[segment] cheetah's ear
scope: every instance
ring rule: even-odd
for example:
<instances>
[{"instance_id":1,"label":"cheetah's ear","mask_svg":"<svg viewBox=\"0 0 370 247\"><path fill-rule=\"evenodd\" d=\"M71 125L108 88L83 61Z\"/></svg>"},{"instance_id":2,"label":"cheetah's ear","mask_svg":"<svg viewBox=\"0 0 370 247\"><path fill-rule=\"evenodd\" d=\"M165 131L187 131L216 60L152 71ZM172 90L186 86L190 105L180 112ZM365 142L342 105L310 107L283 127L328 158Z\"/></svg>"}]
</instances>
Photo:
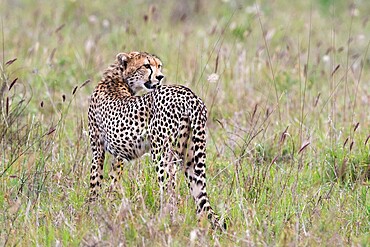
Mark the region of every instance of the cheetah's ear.
<instances>
[{"instance_id":1,"label":"cheetah's ear","mask_svg":"<svg viewBox=\"0 0 370 247\"><path fill-rule=\"evenodd\" d=\"M119 64L124 66L125 70L127 67L127 63L130 58L129 54L125 53L120 53L118 54L117 54L116 58Z\"/></svg>"},{"instance_id":2,"label":"cheetah's ear","mask_svg":"<svg viewBox=\"0 0 370 247\"><path fill-rule=\"evenodd\" d=\"M132 58L141 54L142 53L137 51L133 51L129 53L129 56Z\"/></svg>"}]
</instances>

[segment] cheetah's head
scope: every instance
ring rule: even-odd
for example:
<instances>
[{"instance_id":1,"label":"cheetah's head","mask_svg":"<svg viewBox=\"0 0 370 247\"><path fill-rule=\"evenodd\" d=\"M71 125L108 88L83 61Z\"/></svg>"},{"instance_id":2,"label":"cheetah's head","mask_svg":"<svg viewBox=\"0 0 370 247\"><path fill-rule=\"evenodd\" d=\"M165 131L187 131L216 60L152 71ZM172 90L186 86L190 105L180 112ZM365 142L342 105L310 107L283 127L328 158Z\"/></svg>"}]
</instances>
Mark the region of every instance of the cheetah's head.
<instances>
[{"instance_id":1,"label":"cheetah's head","mask_svg":"<svg viewBox=\"0 0 370 247\"><path fill-rule=\"evenodd\" d=\"M151 91L157 87L161 82L164 77L161 71L162 69L162 63L160 59L156 56L145 52L132 52L128 53L121 53L117 54L116 58L119 65L122 69L123 73L123 77L134 94L135 94L144 88L147 91Z\"/></svg>"}]
</instances>

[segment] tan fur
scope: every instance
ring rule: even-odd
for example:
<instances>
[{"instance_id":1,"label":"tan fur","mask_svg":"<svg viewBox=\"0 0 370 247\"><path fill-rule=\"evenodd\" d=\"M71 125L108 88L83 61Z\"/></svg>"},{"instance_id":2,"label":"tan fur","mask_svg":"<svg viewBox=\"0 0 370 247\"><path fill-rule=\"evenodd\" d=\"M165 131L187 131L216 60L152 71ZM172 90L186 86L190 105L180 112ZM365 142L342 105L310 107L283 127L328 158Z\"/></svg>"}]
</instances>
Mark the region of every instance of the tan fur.
<instances>
[{"instance_id":1,"label":"tan fur","mask_svg":"<svg viewBox=\"0 0 370 247\"><path fill-rule=\"evenodd\" d=\"M205 127L207 119L207 110L202 100L189 89L182 86L165 86L159 85L164 76L161 71L162 64L159 58L147 53L131 52L129 53L119 53L116 57L116 61L104 72L103 77L92 94L89 109L89 130L91 146L93 156L90 181L91 193L91 200L95 199L101 185L104 161L106 150L115 157L117 161L113 164L111 176L113 183L117 181L124 163L140 157L145 153L150 152L153 161L156 165L156 170L161 193L161 208L165 207L163 193L167 191L170 204L174 207L174 192L176 173L178 166L182 166L191 192L195 200L197 208L196 212L199 218L205 213L215 227L220 227L219 221L210 204L206 190L206 134ZM144 89L149 92L141 96L136 96L136 93Z\"/></svg>"}]
</instances>

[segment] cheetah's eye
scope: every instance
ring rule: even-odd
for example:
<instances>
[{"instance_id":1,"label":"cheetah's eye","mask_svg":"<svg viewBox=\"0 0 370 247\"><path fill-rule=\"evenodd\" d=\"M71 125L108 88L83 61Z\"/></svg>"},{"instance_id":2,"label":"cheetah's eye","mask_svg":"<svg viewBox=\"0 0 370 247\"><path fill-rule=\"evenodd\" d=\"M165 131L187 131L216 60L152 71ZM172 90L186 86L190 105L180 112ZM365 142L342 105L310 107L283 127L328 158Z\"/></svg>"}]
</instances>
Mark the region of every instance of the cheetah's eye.
<instances>
[{"instance_id":1,"label":"cheetah's eye","mask_svg":"<svg viewBox=\"0 0 370 247\"><path fill-rule=\"evenodd\" d=\"M144 64L144 67L150 69L151 68L150 64Z\"/></svg>"},{"instance_id":2,"label":"cheetah's eye","mask_svg":"<svg viewBox=\"0 0 370 247\"><path fill-rule=\"evenodd\" d=\"M161 69L163 67L160 65L158 65L158 69Z\"/></svg>"}]
</instances>

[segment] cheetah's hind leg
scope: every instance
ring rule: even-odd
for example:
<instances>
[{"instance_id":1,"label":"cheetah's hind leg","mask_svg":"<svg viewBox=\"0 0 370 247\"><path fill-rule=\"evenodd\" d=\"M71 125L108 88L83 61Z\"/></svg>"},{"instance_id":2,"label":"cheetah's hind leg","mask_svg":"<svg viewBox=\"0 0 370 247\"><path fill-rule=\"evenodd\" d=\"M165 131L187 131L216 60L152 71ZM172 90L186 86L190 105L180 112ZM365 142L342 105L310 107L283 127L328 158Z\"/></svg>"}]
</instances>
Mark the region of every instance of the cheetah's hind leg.
<instances>
[{"instance_id":1,"label":"cheetah's hind leg","mask_svg":"<svg viewBox=\"0 0 370 247\"><path fill-rule=\"evenodd\" d=\"M207 217L211 224L213 228L219 229L223 231L226 230L226 225L224 221L216 214L211 206L209 198L206 189L206 139L205 124L206 120L200 115L197 122L198 126L193 126L192 130L192 134L189 141L189 147L186 154L185 175L187 179L188 185L191 193L195 201L196 207L196 213L199 221L205 216Z\"/></svg>"},{"instance_id":2,"label":"cheetah's hind leg","mask_svg":"<svg viewBox=\"0 0 370 247\"><path fill-rule=\"evenodd\" d=\"M177 174L179 158L175 151L171 151L168 147L167 151L152 149L151 153L152 155L152 159L156 165L156 170L160 191L160 216L162 217L165 215L169 214L173 222L174 217L177 213L177 200L175 186L176 188L176 174Z\"/></svg>"}]
</instances>

